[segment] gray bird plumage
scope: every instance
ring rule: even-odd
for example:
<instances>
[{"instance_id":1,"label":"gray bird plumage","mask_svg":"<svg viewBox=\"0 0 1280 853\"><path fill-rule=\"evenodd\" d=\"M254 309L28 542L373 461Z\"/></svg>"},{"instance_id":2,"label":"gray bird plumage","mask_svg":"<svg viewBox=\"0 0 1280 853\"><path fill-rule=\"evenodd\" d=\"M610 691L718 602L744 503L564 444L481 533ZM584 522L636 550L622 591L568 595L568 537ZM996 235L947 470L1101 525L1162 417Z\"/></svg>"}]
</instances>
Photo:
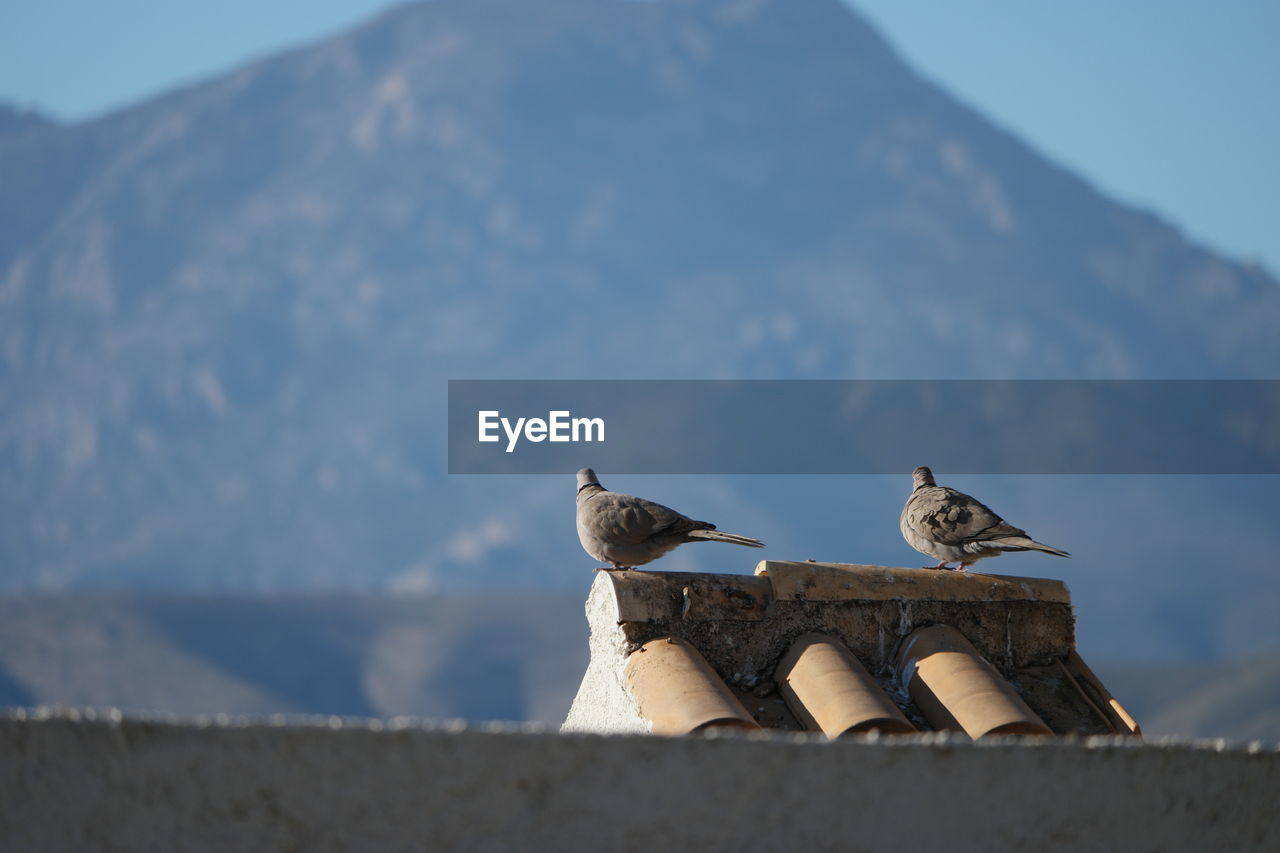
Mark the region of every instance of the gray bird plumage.
<instances>
[{"instance_id":1,"label":"gray bird plumage","mask_svg":"<svg viewBox=\"0 0 1280 853\"><path fill-rule=\"evenodd\" d=\"M1023 530L1010 525L980 502L951 488L937 486L929 467L917 467L913 473L913 490L901 513L900 528L905 539L914 549L941 561L935 568L946 568L948 562L959 562L959 572L977 560L1006 552L1034 550L1069 558L1069 553L1033 540Z\"/></svg>"},{"instance_id":2,"label":"gray bird plumage","mask_svg":"<svg viewBox=\"0 0 1280 853\"><path fill-rule=\"evenodd\" d=\"M668 507L637 497L608 491L601 485L593 470L586 468L577 471L576 525L581 544L589 555L618 569L633 567L649 563L684 543L700 541L721 541L751 547L763 547L763 543L756 539L718 531L712 523L694 520Z\"/></svg>"}]
</instances>

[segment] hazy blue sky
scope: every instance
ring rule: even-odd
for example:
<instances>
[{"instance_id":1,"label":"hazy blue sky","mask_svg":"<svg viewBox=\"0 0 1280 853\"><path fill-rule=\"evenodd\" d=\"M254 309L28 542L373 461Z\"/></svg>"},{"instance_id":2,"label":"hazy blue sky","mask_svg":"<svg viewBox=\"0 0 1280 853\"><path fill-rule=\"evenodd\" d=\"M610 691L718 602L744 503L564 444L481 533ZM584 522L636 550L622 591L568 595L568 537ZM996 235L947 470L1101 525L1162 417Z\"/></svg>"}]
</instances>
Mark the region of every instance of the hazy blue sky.
<instances>
[{"instance_id":1,"label":"hazy blue sky","mask_svg":"<svg viewBox=\"0 0 1280 853\"><path fill-rule=\"evenodd\" d=\"M1025 0L858 0L852 4L866 13L917 69L1113 196L1155 211L1200 241L1244 260L1263 260L1273 273L1280 272L1280 173L1275 152L1280 150L1280 55L1274 44L1280 29L1280 3L1272 0L1074 0L1055 4ZM0 0L0 98L40 108L70 121L90 117L286 46L301 44L366 17L387 4L378 0L225 0L213 5L154 0L44 0L38 3Z\"/></svg>"}]
</instances>

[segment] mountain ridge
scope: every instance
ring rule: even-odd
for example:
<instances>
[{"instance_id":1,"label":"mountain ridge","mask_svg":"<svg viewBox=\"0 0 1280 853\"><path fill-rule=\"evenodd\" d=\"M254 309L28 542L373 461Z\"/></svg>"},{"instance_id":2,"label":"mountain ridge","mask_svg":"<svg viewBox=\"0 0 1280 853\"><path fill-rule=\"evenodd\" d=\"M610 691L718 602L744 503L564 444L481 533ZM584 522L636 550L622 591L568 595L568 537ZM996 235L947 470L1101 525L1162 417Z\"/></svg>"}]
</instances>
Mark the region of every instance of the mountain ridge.
<instances>
[{"instance_id":1,"label":"mountain ridge","mask_svg":"<svg viewBox=\"0 0 1280 853\"><path fill-rule=\"evenodd\" d=\"M0 234L0 551L2 588L167 587L198 589L566 587L582 572L560 482L447 478L443 458L447 378L1271 378L1280 359L1280 290L1273 278L1197 248L1151 216L1117 204L908 69L873 29L836 0L623 3L616 0L439 0L396 7L358 27L80 125L49 129L40 142L0 148ZM1203 621L1206 637L1238 637L1230 614L1268 606L1272 593L1233 598L1225 614L1198 614L1191 590L1150 593L1142 571L1148 552L1164 550L1187 573L1232 549L1221 593L1266 585L1265 484L1177 496L1180 512L1220 518L1231 544L1141 542L1119 528L1079 549L1099 523L1076 513L1068 530L1059 512L1035 496L1043 482L996 490L991 502L1074 553L1085 604L1112 611L1102 592L1119 583L1135 623L1110 630L1150 635L1153 646L1181 641L1187 619ZM759 534L787 554L895 564L910 558L895 534L900 487L851 479L773 488L730 479L665 483L654 497ZM1061 487L1099 515L1168 527L1164 485ZM725 556L695 551L673 567L742 570ZM1223 639L1205 648L1244 651Z\"/></svg>"}]
</instances>

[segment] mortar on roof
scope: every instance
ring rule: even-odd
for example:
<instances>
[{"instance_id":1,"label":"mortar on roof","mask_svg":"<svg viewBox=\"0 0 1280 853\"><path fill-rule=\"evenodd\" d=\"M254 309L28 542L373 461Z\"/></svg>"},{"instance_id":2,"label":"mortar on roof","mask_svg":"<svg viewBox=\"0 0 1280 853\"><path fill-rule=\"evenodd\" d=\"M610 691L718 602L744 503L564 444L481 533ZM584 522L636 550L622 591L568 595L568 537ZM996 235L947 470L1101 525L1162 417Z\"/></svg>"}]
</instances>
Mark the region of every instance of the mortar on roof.
<instances>
[{"instance_id":1,"label":"mortar on roof","mask_svg":"<svg viewBox=\"0 0 1280 853\"><path fill-rule=\"evenodd\" d=\"M1062 691L1063 675L1052 668L1074 652L1074 617L1065 585L1058 581L869 566L763 561L754 576L624 571L598 574L588 600L592 658L564 727L566 731L651 731L621 677L625 657L652 640L675 636L691 644L766 728L799 729L803 727L777 694L773 672L784 654L801 635L815 631L845 645L914 724L929 728L897 680L893 665L902 639L919 627L945 623L959 631L1057 732L1094 733L1117 731L1110 719L1102 720L1079 690Z\"/></svg>"}]
</instances>

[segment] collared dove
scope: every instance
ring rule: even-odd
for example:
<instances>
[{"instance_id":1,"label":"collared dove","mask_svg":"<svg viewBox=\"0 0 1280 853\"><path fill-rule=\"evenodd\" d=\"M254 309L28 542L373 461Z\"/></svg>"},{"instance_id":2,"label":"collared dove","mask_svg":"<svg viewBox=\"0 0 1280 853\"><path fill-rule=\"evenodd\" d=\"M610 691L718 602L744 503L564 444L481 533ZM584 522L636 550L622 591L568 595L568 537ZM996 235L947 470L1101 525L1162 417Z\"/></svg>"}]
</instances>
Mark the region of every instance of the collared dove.
<instances>
[{"instance_id":1,"label":"collared dove","mask_svg":"<svg viewBox=\"0 0 1280 853\"><path fill-rule=\"evenodd\" d=\"M759 540L718 531L708 522L693 520L665 506L637 497L608 491L601 486L593 469L585 468L577 471L576 524L581 545L589 555L618 569L633 567L649 563L684 543L700 541L721 541L751 547L764 547Z\"/></svg>"},{"instance_id":2,"label":"collared dove","mask_svg":"<svg viewBox=\"0 0 1280 853\"><path fill-rule=\"evenodd\" d=\"M913 473L913 490L901 513L900 528L905 539L914 549L942 561L932 568L943 569L950 562L959 562L957 570L962 571L978 559L999 555L1003 552L1033 550L1068 558L1069 553L1032 540L1026 532L1007 523L987 507L973 498L950 488L937 486L929 467L917 467Z\"/></svg>"}]
</instances>

